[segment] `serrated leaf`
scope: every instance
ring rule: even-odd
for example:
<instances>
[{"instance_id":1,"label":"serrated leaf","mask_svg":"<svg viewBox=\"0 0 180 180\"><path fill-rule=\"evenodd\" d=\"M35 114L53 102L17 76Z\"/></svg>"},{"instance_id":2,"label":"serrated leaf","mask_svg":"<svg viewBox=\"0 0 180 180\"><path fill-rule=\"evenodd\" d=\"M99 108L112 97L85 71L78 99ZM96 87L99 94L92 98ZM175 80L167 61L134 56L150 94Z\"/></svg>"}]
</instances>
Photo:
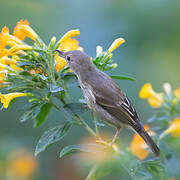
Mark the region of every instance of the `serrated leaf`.
<instances>
[{"instance_id":1,"label":"serrated leaf","mask_svg":"<svg viewBox=\"0 0 180 180\"><path fill-rule=\"evenodd\" d=\"M42 106L40 109L40 111L36 117L35 121L34 122L34 127L38 127L46 120L49 113L52 107L52 105L48 103L47 103L43 105Z\"/></svg>"},{"instance_id":2,"label":"serrated leaf","mask_svg":"<svg viewBox=\"0 0 180 180\"><path fill-rule=\"evenodd\" d=\"M90 153L95 152L93 153L97 152L101 152L99 151L103 150L104 146L99 145L95 144L82 144L78 145L70 145L62 149L62 151L60 153L60 158L61 158L65 156L77 153L84 152L88 153L92 152Z\"/></svg>"},{"instance_id":3,"label":"serrated leaf","mask_svg":"<svg viewBox=\"0 0 180 180\"><path fill-rule=\"evenodd\" d=\"M137 80L133 78L128 76L120 75L111 75L110 77L113 79L126 80L135 81Z\"/></svg>"},{"instance_id":4,"label":"serrated leaf","mask_svg":"<svg viewBox=\"0 0 180 180\"><path fill-rule=\"evenodd\" d=\"M41 137L37 145L35 150L35 154L36 156L41 152L45 150L48 146L62 139L67 133L71 126L71 123L70 122L66 122L63 124L58 126L52 127L48 130L44 132L44 133Z\"/></svg>"}]
</instances>

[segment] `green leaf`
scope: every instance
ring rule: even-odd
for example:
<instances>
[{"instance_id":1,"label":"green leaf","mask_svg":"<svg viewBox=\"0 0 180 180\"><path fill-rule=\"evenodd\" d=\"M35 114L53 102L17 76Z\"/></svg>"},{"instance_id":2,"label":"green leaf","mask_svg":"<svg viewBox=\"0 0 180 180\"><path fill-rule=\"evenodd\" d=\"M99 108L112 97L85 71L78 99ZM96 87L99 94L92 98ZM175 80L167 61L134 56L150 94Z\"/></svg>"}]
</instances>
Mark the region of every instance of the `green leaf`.
<instances>
[{"instance_id":1,"label":"green leaf","mask_svg":"<svg viewBox=\"0 0 180 180\"><path fill-rule=\"evenodd\" d=\"M40 110L40 111L36 117L35 121L34 122L34 127L39 127L46 119L52 107L52 105L48 103L47 103L43 105L42 106Z\"/></svg>"},{"instance_id":2,"label":"green leaf","mask_svg":"<svg viewBox=\"0 0 180 180\"><path fill-rule=\"evenodd\" d=\"M65 90L60 86L57 86L53 84L51 84L50 87L50 91L53 93L61 91Z\"/></svg>"},{"instance_id":3,"label":"green leaf","mask_svg":"<svg viewBox=\"0 0 180 180\"><path fill-rule=\"evenodd\" d=\"M73 154L82 152L89 153L98 152L103 150L104 146L99 145L95 144L82 144L78 145L70 145L62 149L62 151L60 153L60 158L64 157L65 156Z\"/></svg>"},{"instance_id":4,"label":"green leaf","mask_svg":"<svg viewBox=\"0 0 180 180\"><path fill-rule=\"evenodd\" d=\"M25 111L21 117L20 118L20 122L25 122L26 120L33 119L39 114L41 106L41 104L37 103L32 103L34 104L30 104L30 107L28 104L28 109L25 105L25 108L22 109Z\"/></svg>"},{"instance_id":5,"label":"green leaf","mask_svg":"<svg viewBox=\"0 0 180 180\"><path fill-rule=\"evenodd\" d=\"M150 160L142 162L141 162L138 168L136 168L137 176L139 172L143 172L147 174L147 176L151 175L153 179L163 179L161 180L167 179L167 173L166 173L164 165L158 160Z\"/></svg>"},{"instance_id":6,"label":"green leaf","mask_svg":"<svg viewBox=\"0 0 180 180\"><path fill-rule=\"evenodd\" d=\"M122 76L118 75L111 75L110 77L113 79L126 80L135 81L137 80L133 78L128 76L120 75Z\"/></svg>"},{"instance_id":7,"label":"green leaf","mask_svg":"<svg viewBox=\"0 0 180 180\"><path fill-rule=\"evenodd\" d=\"M41 152L45 150L48 146L62 139L67 133L71 126L71 123L70 122L66 122L63 124L58 126L52 127L48 130L44 132L44 133L40 139L37 145L36 144L35 155L36 156Z\"/></svg>"}]
</instances>

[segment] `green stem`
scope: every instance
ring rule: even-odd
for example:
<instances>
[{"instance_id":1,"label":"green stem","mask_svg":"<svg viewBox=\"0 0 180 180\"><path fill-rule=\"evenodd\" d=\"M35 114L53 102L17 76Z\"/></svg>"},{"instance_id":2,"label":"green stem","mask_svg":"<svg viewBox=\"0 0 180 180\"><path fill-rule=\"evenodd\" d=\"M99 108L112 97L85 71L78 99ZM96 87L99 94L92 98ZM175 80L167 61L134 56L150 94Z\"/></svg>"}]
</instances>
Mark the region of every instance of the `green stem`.
<instances>
[{"instance_id":1,"label":"green stem","mask_svg":"<svg viewBox=\"0 0 180 180\"><path fill-rule=\"evenodd\" d=\"M94 136L98 136L97 135L92 129L93 128L90 128L88 124L82 119L77 115L75 115L75 116L81 123L90 134Z\"/></svg>"},{"instance_id":2,"label":"green stem","mask_svg":"<svg viewBox=\"0 0 180 180\"><path fill-rule=\"evenodd\" d=\"M49 71L50 69L49 73L51 77L53 85L54 84L56 84L54 73L55 72L54 63L54 56L53 51L49 51L48 53L49 61Z\"/></svg>"},{"instance_id":3,"label":"green stem","mask_svg":"<svg viewBox=\"0 0 180 180\"><path fill-rule=\"evenodd\" d=\"M96 134L97 136L101 135L99 133L97 122L98 124L97 118L95 113L93 113L94 121L95 128Z\"/></svg>"},{"instance_id":4,"label":"green stem","mask_svg":"<svg viewBox=\"0 0 180 180\"><path fill-rule=\"evenodd\" d=\"M89 125L80 117L76 114L72 112L74 116L83 126L90 134L97 137L97 135L93 130L90 126L89 128ZM66 104L65 100L58 96L57 96L60 101L65 105L66 105Z\"/></svg>"}]
</instances>

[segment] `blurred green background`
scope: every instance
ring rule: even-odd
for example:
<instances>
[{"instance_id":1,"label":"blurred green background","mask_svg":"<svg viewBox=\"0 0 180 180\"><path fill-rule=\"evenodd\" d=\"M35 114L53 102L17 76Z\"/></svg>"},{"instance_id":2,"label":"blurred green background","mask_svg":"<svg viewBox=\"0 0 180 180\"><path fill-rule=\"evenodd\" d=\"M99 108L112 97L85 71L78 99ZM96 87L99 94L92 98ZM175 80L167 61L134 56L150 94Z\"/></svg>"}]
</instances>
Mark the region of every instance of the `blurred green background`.
<instances>
[{"instance_id":1,"label":"blurred green background","mask_svg":"<svg viewBox=\"0 0 180 180\"><path fill-rule=\"evenodd\" d=\"M5 0L0 0L0 27L7 25L12 31L17 22L21 19L26 19L31 22L31 26L38 33L45 42L49 42L50 38L54 35L59 39L66 31L76 28L80 29L81 33L79 38L80 44L90 56L95 56L95 49L96 45L100 45L107 49L114 39L118 37L122 37L126 39L126 43L114 52L114 58L119 65L117 69L111 72L111 74L122 74L129 75L136 78L138 82L124 81L117 81L121 87L129 96L140 114L141 119L145 122L148 117L152 114L148 105L145 101L139 99L138 94L141 86L147 82L151 83L156 91L162 91L162 84L169 81L175 89L180 86L180 73L179 69L180 65L180 53L179 49L180 37L180 0L153 0L149 1L139 0L75 0L13 0L9 1ZM18 119L22 113L21 107L24 101L18 100L19 103L7 110L0 111L0 141L17 144L18 143L28 148L33 151L38 140L41 135L48 127L59 123L64 120L64 116L56 111L52 111L46 123L38 129L33 129L31 121L21 124ZM85 173L78 176L79 171L72 157L61 159L58 158L58 153L63 146L79 142L85 131L77 128L58 144L52 146L38 157L40 164L37 179L66 180L78 180L83 179ZM80 97L82 91L76 90L77 96ZM122 137L125 136L123 130Z\"/></svg>"}]
</instances>

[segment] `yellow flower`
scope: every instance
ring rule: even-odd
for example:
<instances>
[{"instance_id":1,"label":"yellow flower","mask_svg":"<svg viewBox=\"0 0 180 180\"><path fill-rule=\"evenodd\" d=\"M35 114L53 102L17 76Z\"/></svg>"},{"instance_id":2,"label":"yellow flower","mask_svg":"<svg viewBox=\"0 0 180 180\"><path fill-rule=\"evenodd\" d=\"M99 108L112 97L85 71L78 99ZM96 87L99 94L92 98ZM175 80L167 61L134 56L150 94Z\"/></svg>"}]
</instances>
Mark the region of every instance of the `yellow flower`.
<instances>
[{"instance_id":1,"label":"yellow flower","mask_svg":"<svg viewBox=\"0 0 180 180\"><path fill-rule=\"evenodd\" d=\"M133 140L131 141L130 148L131 153L138 157L141 160L145 159L148 156L149 152L147 149L148 147L144 140L137 134L134 134ZM148 130L149 130L149 126L147 125L144 126L144 127L146 131L147 131L149 135L153 135L154 133L153 131L149 131Z\"/></svg>"},{"instance_id":2,"label":"yellow flower","mask_svg":"<svg viewBox=\"0 0 180 180\"><path fill-rule=\"evenodd\" d=\"M22 25L22 24L18 26L19 30L19 32L20 30L23 36L24 34L24 37L28 37L34 41L36 41L38 38L38 36L34 30L28 25Z\"/></svg>"},{"instance_id":3,"label":"yellow flower","mask_svg":"<svg viewBox=\"0 0 180 180\"><path fill-rule=\"evenodd\" d=\"M4 72L2 71L0 71L0 84L3 83L6 76Z\"/></svg>"},{"instance_id":4,"label":"yellow flower","mask_svg":"<svg viewBox=\"0 0 180 180\"><path fill-rule=\"evenodd\" d=\"M38 165L37 166L37 162L33 155L28 152L27 152L24 150L14 151L13 153L9 159L9 163L6 165L8 165L7 172L8 177L12 178L13 179L29 179L32 174L35 173L36 170Z\"/></svg>"},{"instance_id":5,"label":"yellow flower","mask_svg":"<svg viewBox=\"0 0 180 180\"><path fill-rule=\"evenodd\" d=\"M164 134L167 134L165 135L170 134L175 137L180 137L180 118L175 118L171 123L169 127L165 132Z\"/></svg>"},{"instance_id":6,"label":"yellow flower","mask_svg":"<svg viewBox=\"0 0 180 180\"><path fill-rule=\"evenodd\" d=\"M176 180L176 178L170 178L167 180Z\"/></svg>"},{"instance_id":7,"label":"yellow flower","mask_svg":"<svg viewBox=\"0 0 180 180\"><path fill-rule=\"evenodd\" d=\"M5 56L1 58L0 59L0 63L5 65L12 64L16 64L17 62L17 61L10 58L6 56Z\"/></svg>"},{"instance_id":8,"label":"yellow flower","mask_svg":"<svg viewBox=\"0 0 180 180\"><path fill-rule=\"evenodd\" d=\"M80 49L79 44L79 42L75 39L73 39L71 38L80 34L80 31L78 30L72 30L70 31L69 31L59 40L58 45L59 43L59 47L58 49L65 52L67 51L76 50ZM67 65L67 63L65 59L61 57L56 53L55 55L56 63L56 71L58 72L62 69Z\"/></svg>"},{"instance_id":9,"label":"yellow flower","mask_svg":"<svg viewBox=\"0 0 180 180\"><path fill-rule=\"evenodd\" d=\"M22 50L31 50L34 48L32 46L26 45L16 45L18 46L13 46L13 47L9 49L8 54L10 55L15 54Z\"/></svg>"},{"instance_id":10,"label":"yellow flower","mask_svg":"<svg viewBox=\"0 0 180 180\"><path fill-rule=\"evenodd\" d=\"M56 64L56 71L58 72L66 66L67 64L66 60L58 55L59 54L55 54Z\"/></svg>"},{"instance_id":11,"label":"yellow flower","mask_svg":"<svg viewBox=\"0 0 180 180\"><path fill-rule=\"evenodd\" d=\"M148 99L148 103L153 107L160 107L163 103L163 94L161 93L157 93L152 89L152 85L149 83L145 83L147 84L144 84L139 93L140 98L147 99Z\"/></svg>"},{"instance_id":12,"label":"yellow flower","mask_svg":"<svg viewBox=\"0 0 180 180\"><path fill-rule=\"evenodd\" d=\"M178 98L180 98L180 88L179 88L174 91L174 95Z\"/></svg>"},{"instance_id":13,"label":"yellow flower","mask_svg":"<svg viewBox=\"0 0 180 180\"><path fill-rule=\"evenodd\" d=\"M117 38L119 39L115 39L115 40L111 45L108 50L108 53L111 53L112 52L122 44L126 41L122 38Z\"/></svg>"},{"instance_id":14,"label":"yellow flower","mask_svg":"<svg viewBox=\"0 0 180 180\"><path fill-rule=\"evenodd\" d=\"M73 30L71 30L66 33L58 42L58 44L60 44L67 40L67 39L80 35L80 31L77 29Z\"/></svg>"},{"instance_id":15,"label":"yellow flower","mask_svg":"<svg viewBox=\"0 0 180 180\"><path fill-rule=\"evenodd\" d=\"M69 39L67 39L60 44L59 49L62 51L66 51L64 52L68 51L77 50L79 47L79 42L75 39L67 38Z\"/></svg>"},{"instance_id":16,"label":"yellow flower","mask_svg":"<svg viewBox=\"0 0 180 180\"><path fill-rule=\"evenodd\" d=\"M18 38L14 36L9 34L9 30L6 26L4 27L3 27L1 32L0 35L0 46L1 48L5 48L7 44L7 42L10 43L11 41L17 43L18 44L22 44L22 41L18 39Z\"/></svg>"},{"instance_id":17,"label":"yellow flower","mask_svg":"<svg viewBox=\"0 0 180 180\"><path fill-rule=\"evenodd\" d=\"M0 58L4 56L7 56L8 54L8 50L4 48L0 48Z\"/></svg>"},{"instance_id":18,"label":"yellow flower","mask_svg":"<svg viewBox=\"0 0 180 180\"><path fill-rule=\"evenodd\" d=\"M21 40L24 40L27 36L27 34L22 31L21 26L22 25L30 25L30 23L26 20L23 21L22 19L18 22L17 23L14 29L13 34L15 36Z\"/></svg>"},{"instance_id":19,"label":"yellow flower","mask_svg":"<svg viewBox=\"0 0 180 180\"><path fill-rule=\"evenodd\" d=\"M9 105L10 102L14 99L18 97L26 96L28 94L24 93L20 93L17 92L13 93L5 94L5 95L0 93L1 104L2 102L3 104L5 109L7 109Z\"/></svg>"}]
</instances>

